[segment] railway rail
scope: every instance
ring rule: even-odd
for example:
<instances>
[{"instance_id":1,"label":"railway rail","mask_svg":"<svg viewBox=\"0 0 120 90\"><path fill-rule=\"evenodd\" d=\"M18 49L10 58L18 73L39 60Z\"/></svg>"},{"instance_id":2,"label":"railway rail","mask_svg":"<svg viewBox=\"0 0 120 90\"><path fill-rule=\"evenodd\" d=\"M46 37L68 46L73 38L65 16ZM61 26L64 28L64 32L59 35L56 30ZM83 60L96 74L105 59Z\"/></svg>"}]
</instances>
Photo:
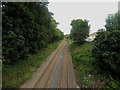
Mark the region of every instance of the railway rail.
<instances>
[{"instance_id":1,"label":"railway rail","mask_svg":"<svg viewBox=\"0 0 120 90\"><path fill-rule=\"evenodd\" d=\"M74 71L72 63L72 60L69 48L69 45L67 39L64 39L57 49L57 50L53 56L52 56L51 60L40 76L38 80L37 80L32 88L76 88L76 82L75 78ZM30 86L29 84L28 86ZM24 88L26 88L25 86Z\"/></svg>"}]
</instances>

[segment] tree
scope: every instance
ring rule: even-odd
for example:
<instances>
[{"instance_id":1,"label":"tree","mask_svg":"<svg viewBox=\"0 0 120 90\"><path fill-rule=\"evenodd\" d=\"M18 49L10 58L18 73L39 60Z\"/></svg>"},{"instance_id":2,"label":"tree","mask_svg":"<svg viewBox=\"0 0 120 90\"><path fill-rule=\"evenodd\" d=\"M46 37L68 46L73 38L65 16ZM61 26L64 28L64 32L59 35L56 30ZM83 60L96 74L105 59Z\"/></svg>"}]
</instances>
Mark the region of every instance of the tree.
<instances>
[{"instance_id":1,"label":"tree","mask_svg":"<svg viewBox=\"0 0 120 90\"><path fill-rule=\"evenodd\" d=\"M110 13L106 19L106 25L105 26L107 31L120 30L120 13L116 12L118 13L111 14Z\"/></svg>"},{"instance_id":2,"label":"tree","mask_svg":"<svg viewBox=\"0 0 120 90\"><path fill-rule=\"evenodd\" d=\"M99 63L99 67L100 66L102 70L106 70L112 72L110 73L119 74L120 76L120 66L119 68L120 62L120 54L119 56L120 52L120 46L119 48L120 44L120 32L119 30L107 31L102 31L102 30L98 32L96 37L94 41L93 40L94 45L93 52L92 50L93 55Z\"/></svg>"},{"instance_id":3,"label":"tree","mask_svg":"<svg viewBox=\"0 0 120 90\"><path fill-rule=\"evenodd\" d=\"M92 53L93 55L96 59L99 64L100 68L104 71L109 71L112 75L117 76L117 75L120 76L120 54L119 56L120 52L120 46L119 48L120 44L120 24L119 26L120 21L118 20L120 20L120 16L118 14L120 13L117 13L109 15L108 16L106 20L106 26L105 24L106 30L102 29L98 30L97 35L93 42L94 45Z\"/></svg>"},{"instance_id":4,"label":"tree","mask_svg":"<svg viewBox=\"0 0 120 90\"><path fill-rule=\"evenodd\" d=\"M42 48L46 48L48 44L53 42L54 41L59 40L63 37L61 31L56 28L58 24L59 23L55 21L53 17L52 18L53 13L49 12L48 8L47 7L47 2L9 2L3 2L2 5L2 17L3 21L2 40L2 48L3 50L2 55L4 58L3 64L4 63L14 63L20 60L23 60L28 57L26 56L31 53L35 53Z\"/></svg>"},{"instance_id":5,"label":"tree","mask_svg":"<svg viewBox=\"0 0 120 90\"><path fill-rule=\"evenodd\" d=\"M88 20L76 19L77 20L72 20L70 25L72 26L71 32L70 35L71 37L74 41L75 42L78 44L83 44L85 40L89 35L90 24L89 26L88 24Z\"/></svg>"}]
</instances>

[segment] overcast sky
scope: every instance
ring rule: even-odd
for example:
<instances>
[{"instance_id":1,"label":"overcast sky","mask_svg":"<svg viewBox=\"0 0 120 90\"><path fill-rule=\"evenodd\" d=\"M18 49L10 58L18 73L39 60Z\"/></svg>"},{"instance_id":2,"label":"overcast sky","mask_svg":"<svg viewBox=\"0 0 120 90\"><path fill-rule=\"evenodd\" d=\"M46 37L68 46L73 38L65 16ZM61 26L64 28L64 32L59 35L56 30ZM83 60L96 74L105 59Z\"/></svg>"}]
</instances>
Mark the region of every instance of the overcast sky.
<instances>
[{"instance_id":1,"label":"overcast sky","mask_svg":"<svg viewBox=\"0 0 120 90\"><path fill-rule=\"evenodd\" d=\"M74 1L70 2L71 1L67 2L56 2L52 1L54 2L49 1L49 6L48 4L49 11L53 12L54 14L54 19L58 22L59 22L58 28L62 31L65 33L63 34L69 34L70 32L70 28L71 28L70 24L71 20L76 19L85 19L89 20L89 24L91 25L91 30L90 28L91 33L95 32L100 28L104 28L105 22L105 20L108 15L108 14L115 13L117 10L118 12L118 3L117 1L113 2L86 2L88 1L84 2L72 2Z\"/></svg>"}]
</instances>

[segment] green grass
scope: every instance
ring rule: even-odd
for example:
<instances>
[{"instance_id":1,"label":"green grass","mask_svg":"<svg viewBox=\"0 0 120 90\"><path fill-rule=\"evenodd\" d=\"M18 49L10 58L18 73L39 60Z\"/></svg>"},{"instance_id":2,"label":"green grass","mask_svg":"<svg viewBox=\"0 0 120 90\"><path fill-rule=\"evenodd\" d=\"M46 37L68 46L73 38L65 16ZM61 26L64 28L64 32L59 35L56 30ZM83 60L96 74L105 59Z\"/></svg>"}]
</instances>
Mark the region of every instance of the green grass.
<instances>
[{"instance_id":1,"label":"green grass","mask_svg":"<svg viewBox=\"0 0 120 90\"><path fill-rule=\"evenodd\" d=\"M3 88L16 88L20 86L22 84L27 80L30 79L33 73L39 65L43 62L44 62L44 61L49 54L56 49L61 42L62 41L59 41L49 44L47 48L44 48L37 52L37 54L30 54L28 58L26 60L20 61L13 65L3 65L2 76L2 80L3 80L2 84Z\"/></svg>"},{"instance_id":2,"label":"green grass","mask_svg":"<svg viewBox=\"0 0 120 90\"><path fill-rule=\"evenodd\" d=\"M95 65L93 65L95 60L92 56L91 54L92 46L93 45L86 44L80 45L82 46L77 46L77 45L72 43L71 46L70 44L72 58L74 66L78 79L78 85L79 83L80 87L85 88L90 88L96 83L100 80L102 82L103 80L101 79L105 76L101 75L96 74L100 71L99 70L98 67L97 69Z\"/></svg>"},{"instance_id":3,"label":"green grass","mask_svg":"<svg viewBox=\"0 0 120 90\"><path fill-rule=\"evenodd\" d=\"M109 74L105 74L105 73L100 71L102 70L97 66L96 61L94 57L92 57L92 52L91 54L92 48L93 46L90 44L85 43L85 44L79 46L73 43L72 44L70 40L69 42L71 51L72 59L73 63L77 78L77 83L78 83L80 87L85 88L110 88L110 86L113 88L113 86L114 86L118 87L116 85L109 77ZM112 86L110 84L114 85Z\"/></svg>"}]
</instances>

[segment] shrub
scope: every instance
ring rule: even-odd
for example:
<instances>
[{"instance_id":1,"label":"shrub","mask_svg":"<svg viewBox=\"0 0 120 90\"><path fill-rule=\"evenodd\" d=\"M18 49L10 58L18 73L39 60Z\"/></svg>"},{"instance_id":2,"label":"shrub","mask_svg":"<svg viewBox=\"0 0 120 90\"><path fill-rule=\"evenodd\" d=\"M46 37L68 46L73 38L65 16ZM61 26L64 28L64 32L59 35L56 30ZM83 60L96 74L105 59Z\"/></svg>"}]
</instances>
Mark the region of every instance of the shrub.
<instances>
[{"instance_id":1,"label":"shrub","mask_svg":"<svg viewBox=\"0 0 120 90\"><path fill-rule=\"evenodd\" d=\"M93 56L98 60L99 64L100 65L102 69L107 70L114 74L120 75L120 66L119 68L120 64L120 32L119 30L115 30L113 31L99 31L94 41L93 40L94 47L92 51Z\"/></svg>"},{"instance_id":2,"label":"shrub","mask_svg":"<svg viewBox=\"0 0 120 90\"><path fill-rule=\"evenodd\" d=\"M3 38L4 42L2 44L5 46L2 48L4 52L3 51L4 56L2 56L6 58L2 61L5 63L13 63L17 61L17 60L24 59L27 57L27 50L25 46L24 47L25 38L19 35L17 35L13 32L9 30L8 32L8 36L5 37L5 35L3 35L4 40Z\"/></svg>"}]
</instances>

